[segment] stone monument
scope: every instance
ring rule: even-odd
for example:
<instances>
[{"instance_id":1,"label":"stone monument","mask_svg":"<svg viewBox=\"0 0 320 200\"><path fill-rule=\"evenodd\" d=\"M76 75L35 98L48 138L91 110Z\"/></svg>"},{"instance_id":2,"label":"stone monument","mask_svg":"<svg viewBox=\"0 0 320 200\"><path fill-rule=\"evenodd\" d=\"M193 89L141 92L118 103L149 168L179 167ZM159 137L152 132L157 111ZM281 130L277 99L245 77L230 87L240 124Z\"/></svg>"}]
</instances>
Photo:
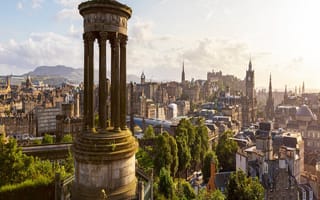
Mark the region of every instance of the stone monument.
<instances>
[{"instance_id":1,"label":"stone monument","mask_svg":"<svg viewBox=\"0 0 320 200\"><path fill-rule=\"evenodd\" d=\"M75 162L75 179L72 198L77 200L114 199L130 199L135 198L136 194L135 159L135 154L139 145L131 132L126 126L126 55L127 33L127 21L131 16L132 12L131 8L114 0L92 0L81 3L78 8L84 20L84 31L83 35L84 45L84 104L83 131L76 137L73 147ZM94 43L96 40L99 45L99 120L98 125L95 124L94 101ZM110 120L107 111L107 99L108 95L106 73L107 69L106 65L107 61L106 51L108 40L111 48L111 88L110 92L111 100L110 106L111 110Z\"/></svg>"}]
</instances>

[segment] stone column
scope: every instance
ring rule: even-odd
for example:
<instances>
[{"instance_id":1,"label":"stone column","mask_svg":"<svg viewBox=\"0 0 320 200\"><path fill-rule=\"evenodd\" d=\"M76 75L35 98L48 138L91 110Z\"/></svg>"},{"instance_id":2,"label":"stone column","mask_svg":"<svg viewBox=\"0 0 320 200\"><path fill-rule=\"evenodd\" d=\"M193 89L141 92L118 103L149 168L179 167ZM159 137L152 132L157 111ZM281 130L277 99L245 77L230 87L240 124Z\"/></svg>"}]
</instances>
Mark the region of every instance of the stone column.
<instances>
[{"instance_id":1,"label":"stone column","mask_svg":"<svg viewBox=\"0 0 320 200\"><path fill-rule=\"evenodd\" d=\"M113 112L112 115L113 119L113 123L114 131L118 131L117 132L121 130L120 127L120 72L119 53L120 55L119 48L119 38L118 33L115 33L114 37L113 37L111 42L112 54L112 65L113 63L112 70L111 84L112 90L111 95L112 99L111 104L111 108Z\"/></svg>"},{"instance_id":2,"label":"stone column","mask_svg":"<svg viewBox=\"0 0 320 200\"><path fill-rule=\"evenodd\" d=\"M109 92L110 100L109 104L110 110L110 124L113 128L114 125L115 115L115 106L114 108L115 103L114 96L115 98L114 91L114 82L115 72L114 65L115 61L114 56L115 53L113 41L113 35L108 39L110 39L111 55L111 73L110 90L110 94Z\"/></svg>"},{"instance_id":3,"label":"stone column","mask_svg":"<svg viewBox=\"0 0 320 200\"><path fill-rule=\"evenodd\" d=\"M108 78L106 81L106 95L107 99L106 104L106 115L108 123L107 126L109 127L111 122L110 121L110 81Z\"/></svg>"},{"instance_id":4,"label":"stone column","mask_svg":"<svg viewBox=\"0 0 320 200\"><path fill-rule=\"evenodd\" d=\"M126 130L127 129L126 122L126 102L127 98L126 93L127 95L126 88L126 52L127 36L122 35L121 37L120 46L120 57L121 55L120 64L120 126L122 130Z\"/></svg>"},{"instance_id":5,"label":"stone column","mask_svg":"<svg viewBox=\"0 0 320 200\"><path fill-rule=\"evenodd\" d=\"M84 92L83 112L83 128L85 131L88 127L87 128L88 122L88 117L87 119L88 111L88 86L88 76L89 72L88 59L88 46L89 48L88 41L88 36L85 32L83 35L84 45Z\"/></svg>"},{"instance_id":6,"label":"stone column","mask_svg":"<svg viewBox=\"0 0 320 200\"><path fill-rule=\"evenodd\" d=\"M99 41L98 39L99 45L99 128L102 128L100 129L105 130L106 128L106 118L107 120L106 113L106 94L107 90L106 89L106 48L107 32L100 32L99 37Z\"/></svg>"},{"instance_id":7,"label":"stone column","mask_svg":"<svg viewBox=\"0 0 320 200\"><path fill-rule=\"evenodd\" d=\"M89 32L88 35L88 52L89 50L88 57L88 81L88 88L87 92L88 98L88 115L87 113L88 119L88 125L90 130L92 130L94 127L94 43L95 37L93 33Z\"/></svg>"}]
</instances>

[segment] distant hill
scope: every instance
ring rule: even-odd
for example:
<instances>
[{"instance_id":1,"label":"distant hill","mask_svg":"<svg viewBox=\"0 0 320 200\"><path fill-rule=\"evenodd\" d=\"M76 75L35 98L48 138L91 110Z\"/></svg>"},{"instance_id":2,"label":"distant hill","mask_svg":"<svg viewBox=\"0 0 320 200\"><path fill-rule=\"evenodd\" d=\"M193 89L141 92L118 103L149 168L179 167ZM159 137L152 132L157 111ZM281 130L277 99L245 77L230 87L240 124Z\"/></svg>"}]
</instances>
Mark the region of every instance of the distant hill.
<instances>
[{"instance_id":1,"label":"distant hill","mask_svg":"<svg viewBox=\"0 0 320 200\"><path fill-rule=\"evenodd\" d=\"M83 77L83 69L77 69L60 65L56 65L58 66L41 66L37 67L34 71L28 72L30 73L25 74L25 76L29 75L33 78L49 78L51 79L54 78L62 80L60 79L65 79L72 82L78 83L82 81Z\"/></svg>"},{"instance_id":2,"label":"distant hill","mask_svg":"<svg viewBox=\"0 0 320 200\"><path fill-rule=\"evenodd\" d=\"M35 69L34 70L23 75L23 76L27 76L30 75L33 81L34 80L40 80L47 84L52 85L59 85L63 83L64 82L70 82L78 84L82 82L83 80L83 69L69 67L61 65L56 65L58 66L40 66ZM136 82L140 81L139 77L135 75L127 75L127 82L131 81ZM98 70L95 70L94 73L95 79L99 78L98 77ZM109 73L108 76L109 78Z\"/></svg>"}]
</instances>

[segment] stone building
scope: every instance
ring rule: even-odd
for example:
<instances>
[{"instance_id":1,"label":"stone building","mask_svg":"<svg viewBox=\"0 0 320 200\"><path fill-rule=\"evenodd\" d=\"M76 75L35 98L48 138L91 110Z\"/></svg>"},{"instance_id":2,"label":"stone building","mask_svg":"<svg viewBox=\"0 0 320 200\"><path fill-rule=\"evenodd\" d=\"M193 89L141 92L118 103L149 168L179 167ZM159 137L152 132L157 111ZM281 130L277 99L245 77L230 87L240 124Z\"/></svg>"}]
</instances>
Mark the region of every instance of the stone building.
<instances>
[{"instance_id":1,"label":"stone building","mask_svg":"<svg viewBox=\"0 0 320 200\"><path fill-rule=\"evenodd\" d=\"M48 108L40 107L36 107L35 110L34 116L35 116L36 130L36 136L42 136L47 133L48 134L55 134L56 132L56 116L61 114L61 109L60 107Z\"/></svg>"},{"instance_id":2,"label":"stone building","mask_svg":"<svg viewBox=\"0 0 320 200\"><path fill-rule=\"evenodd\" d=\"M259 123L259 129L256 131L255 136L256 145L247 147L244 147L237 152L236 157L236 166L244 171L249 175L253 177L258 177L265 189L266 195L266 199L298 199L302 173L304 170L304 143L300 133L281 132L274 130L271 123Z\"/></svg>"},{"instance_id":3,"label":"stone building","mask_svg":"<svg viewBox=\"0 0 320 200\"><path fill-rule=\"evenodd\" d=\"M0 102L2 99L2 101L6 100L11 97L11 77L9 76L5 76L7 77L0 77Z\"/></svg>"},{"instance_id":4,"label":"stone building","mask_svg":"<svg viewBox=\"0 0 320 200\"><path fill-rule=\"evenodd\" d=\"M82 127L82 120L79 115L79 108L77 108L77 101L73 102L72 100L71 102L65 103L62 104L62 110L61 114L56 116L56 133L55 133L57 141L61 140L65 134L70 134L74 137L76 137L76 135L81 133Z\"/></svg>"}]
</instances>

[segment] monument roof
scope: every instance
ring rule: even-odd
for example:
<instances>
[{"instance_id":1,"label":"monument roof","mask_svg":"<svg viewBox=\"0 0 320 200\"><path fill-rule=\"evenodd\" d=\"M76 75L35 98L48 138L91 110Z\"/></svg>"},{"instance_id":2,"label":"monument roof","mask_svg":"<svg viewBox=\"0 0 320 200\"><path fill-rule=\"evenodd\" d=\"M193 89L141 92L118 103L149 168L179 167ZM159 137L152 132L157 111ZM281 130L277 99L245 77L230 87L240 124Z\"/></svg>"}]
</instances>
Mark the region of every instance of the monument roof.
<instances>
[{"instance_id":1,"label":"monument roof","mask_svg":"<svg viewBox=\"0 0 320 200\"><path fill-rule=\"evenodd\" d=\"M88 0L90 1L85 1L80 4L79 7L83 5L85 5L97 3L107 4L117 6L124 7L131 10L131 8L126 5L119 2L115 0Z\"/></svg>"}]
</instances>

